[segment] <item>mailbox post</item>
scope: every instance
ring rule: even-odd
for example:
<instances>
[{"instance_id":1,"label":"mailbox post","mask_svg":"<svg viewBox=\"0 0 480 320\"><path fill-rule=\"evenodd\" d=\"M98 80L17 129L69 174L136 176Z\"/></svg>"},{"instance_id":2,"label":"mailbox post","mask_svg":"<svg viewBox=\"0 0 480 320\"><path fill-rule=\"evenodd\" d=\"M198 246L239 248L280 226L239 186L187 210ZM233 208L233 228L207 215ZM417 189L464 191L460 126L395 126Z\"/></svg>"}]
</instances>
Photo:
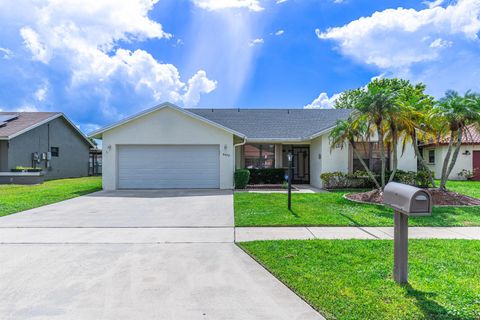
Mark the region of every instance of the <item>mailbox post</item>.
<instances>
[{"instance_id":1,"label":"mailbox post","mask_svg":"<svg viewBox=\"0 0 480 320\"><path fill-rule=\"evenodd\" d=\"M403 184L392 182L387 184L384 190L384 203L393 208L395 212L394 221L394 261L393 276L395 281L401 284L408 283L408 220L409 216L426 216L431 215L432 203L432 199L430 193L426 190Z\"/></svg>"},{"instance_id":2,"label":"mailbox post","mask_svg":"<svg viewBox=\"0 0 480 320\"><path fill-rule=\"evenodd\" d=\"M289 151L287 158L288 156L288 205L288 210L291 210L291 191L292 185L291 187L292 181L292 174L293 174L292 170L292 166L293 154L290 152Z\"/></svg>"}]
</instances>

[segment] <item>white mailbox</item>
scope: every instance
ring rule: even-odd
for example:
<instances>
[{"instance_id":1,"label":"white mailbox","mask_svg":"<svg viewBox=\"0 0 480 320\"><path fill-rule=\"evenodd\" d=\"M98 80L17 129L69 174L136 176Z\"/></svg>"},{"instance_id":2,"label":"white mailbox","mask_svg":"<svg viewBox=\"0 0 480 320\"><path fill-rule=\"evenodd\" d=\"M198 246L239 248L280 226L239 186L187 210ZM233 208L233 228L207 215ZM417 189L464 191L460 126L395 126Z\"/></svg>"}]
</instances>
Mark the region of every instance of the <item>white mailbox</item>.
<instances>
[{"instance_id":1,"label":"white mailbox","mask_svg":"<svg viewBox=\"0 0 480 320\"><path fill-rule=\"evenodd\" d=\"M430 193L426 190L403 184L394 182L390 182L385 186L384 193L384 204L385 204L402 213L411 216L426 216L431 215L432 207L432 198Z\"/></svg>"}]
</instances>

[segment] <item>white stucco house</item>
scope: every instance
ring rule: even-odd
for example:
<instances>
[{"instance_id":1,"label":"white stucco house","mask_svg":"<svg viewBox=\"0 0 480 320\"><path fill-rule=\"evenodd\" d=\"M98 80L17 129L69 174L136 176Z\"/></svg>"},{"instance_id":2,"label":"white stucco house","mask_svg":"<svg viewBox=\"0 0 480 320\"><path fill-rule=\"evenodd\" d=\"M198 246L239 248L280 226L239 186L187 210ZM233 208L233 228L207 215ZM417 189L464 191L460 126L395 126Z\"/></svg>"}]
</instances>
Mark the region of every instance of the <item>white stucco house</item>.
<instances>
[{"instance_id":1,"label":"white stucco house","mask_svg":"<svg viewBox=\"0 0 480 320\"><path fill-rule=\"evenodd\" d=\"M462 180L466 178L458 174L464 170L474 173L473 180L480 180L480 133L474 125L468 127L462 138L462 143L458 157L449 179L454 180ZM422 146L423 154L424 159L427 161L429 169L434 172L435 178L440 179L444 159L447 152L448 151L449 137L445 137L437 143L429 143Z\"/></svg>"},{"instance_id":2,"label":"white stucco house","mask_svg":"<svg viewBox=\"0 0 480 320\"><path fill-rule=\"evenodd\" d=\"M88 136L103 140L103 186L104 190L127 189L189 188L211 188L230 189L234 187L233 174L236 168L286 168L288 151L294 154L294 168L293 182L299 184L310 184L316 187L322 187L320 173L333 171L352 172L361 168L359 161L353 157L353 152L346 146L336 146L331 150L328 136L337 119L347 118L351 110L333 109L183 109L168 102L152 108L93 132ZM373 168L379 164L376 142L370 142L362 147L364 160ZM406 171L416 171L417 165L412 146L399 158L399 168Z\"/></svg>"}]
</instances>

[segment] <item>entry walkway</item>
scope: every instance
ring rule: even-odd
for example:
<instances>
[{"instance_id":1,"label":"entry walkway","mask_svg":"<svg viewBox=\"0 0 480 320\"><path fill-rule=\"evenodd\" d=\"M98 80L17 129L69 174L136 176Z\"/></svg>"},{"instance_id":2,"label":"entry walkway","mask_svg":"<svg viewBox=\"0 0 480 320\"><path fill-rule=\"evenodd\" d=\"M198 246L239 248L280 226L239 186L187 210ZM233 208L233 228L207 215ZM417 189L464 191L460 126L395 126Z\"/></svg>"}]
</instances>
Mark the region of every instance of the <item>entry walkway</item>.
<instances>
[{"instance_id":1,"label":"entry walkway","mask_svg":"<svg viewBox=\"0 0 480 320\"><path fill-rule=\"evenodd\" d=\"M241 227L235 229L235 241L239 242L261 240L318 239L393 239L394 232L393 227ZM459 239L480 240L480 227L409 227L409 237L413 239Z\"/></svg>"}]
</instances>

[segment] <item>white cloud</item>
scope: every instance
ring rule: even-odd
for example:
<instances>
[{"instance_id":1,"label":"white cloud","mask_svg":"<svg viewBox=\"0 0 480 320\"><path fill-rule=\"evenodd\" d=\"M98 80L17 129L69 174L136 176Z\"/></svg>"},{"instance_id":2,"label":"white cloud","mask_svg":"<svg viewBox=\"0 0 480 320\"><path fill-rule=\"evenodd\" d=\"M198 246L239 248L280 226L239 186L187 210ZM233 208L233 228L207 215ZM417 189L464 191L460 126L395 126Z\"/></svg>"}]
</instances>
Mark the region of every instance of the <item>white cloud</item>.
<instances>
[{"instance_id":1,"label":"white cloud","mask_svg":"<svg viewBox=\"0 0 480 320\"><path fill-rule=\"evenodd\" d=\"M251 47L253 47L257 45L262 44L266 41L263 40L263 38L256 38L258 39L254 39L247 44Z\"/></svg>"},{"instance_id":2,"label":"white cloud","mask_svg":"<svg viewBox=\"0 0 480 320\"><path fill-rule=\"evenodd\" d=\"M201 93L209 93L216 88L217 82L208 79L205 71L199 70L188 82L187 91L183 96L184 106L195 106L199 102Z\"/></svg>"},{"instance_id":3,"label":"white cloud","mask_svg":"<svg viewBox=\"0 0 480 320\"><path fill-rule=\"evenodd\" d=\"M29 27L25 27L20 30L20 33L24 41L26 48L30 50L32 55L33 59L40 61L44 63L48 63L50 59L50 55L47 50L45 45L39 40L39 35L33 30Z\"/></svg>"},{"instance_id":4,"label":"white cloud","mask_svg":"<svg viewBox=\"0 0 480 320\"><path fill-rule=\"evenodd\" d=\"M15 110L15 111L20 112L37 112L39 111L36 106L32 105L24 105L26 106L22 106L16 109Z\"/></svg>"},{"instance_id":5,"label":"white cloud","mask_svg":"<svg viewBox=\"0 0 480 320\"><path fill-rule=\"evenodd\" d=\"M262 44L264 43L264 39L262 38L257 38L253 40L252 39L249 43L250 48L251 47Z\"/></svg>"},{"instance_id":6,"label":"white cloud","mask_svg":"<svg viewBox=\"0 0 480 320\"><path fill-rule=\"evenodd\" d=\"M430 43L430 47L433 48L443 48L452 46L453 42L451 41L444 40L441 38L437 38L432 42Z\"/></svg>"},{"instance_id":7,"label":"white cloud","mask_svg":"<svg viewBox=\"0 0 480 320\"><path fill-rule=\"evenodd\" d=\"M423 3L429 7L430 8L434 8L439 6L443 4L444 0L435 0L433 1L424 1Z\"/></svg>"},{"instance_id":8,"label":"white cloud","mask_svg":"<svg viewBox=\"0 0 480 320\"><path fill-rule=\"evenodd\" d=\"M42 86L35 91L34 95L37 101L41 102L45 100L47 95L48 89L48 84L46 83L45 82Z\"/></svg>"},{"instance_id":9,"label":"white cloud","mask_svg":"<svg viewBox=\"0 0 480 320\"><path fill-rule=\"evenodd\" d=\"M337 42L342 53L362 62L384 68L397 68L408 67L413 64L426 61L431 61L438 58L444 46L431 46L433 40L442 37L444 41L452 41L448 38L459 37L469 41L476 41L478 38L477 34L480 30L480 0L459 0L458 2L447 7L435 7L422 10L406 9L402 8L385 10L381 12L375 12L371 17L364 17L353 21L341 27L330 28L323 32L317 29L316 34L321 39L333 40Z\"/></svg>"},{"instance_id":10,"label":"white cloud","mask_svg":"<svg viewBox=\"0 0 480 320\"><path fill-rule=\"evenodd\" d=\"M178 70L174 65L160 62L144 49L128 50L121 47L123 43L129 43L151 39L172 39L172 35L164 31L161 24L148 18L148 14L158 0L135 0L127 1L105 0L75 0L57 1L52 0L42 3L33 0L27 4L30 13L19 32L32 58L56 70L61 70L71 76L65 92L72 99L83 98L84 91L89 99L99 98L90 108L100 108L100 115L112 120L122 116L124 111L130 113L140 107L144 107L163 101L169 101L180 104L185 103L192 106L198 103L201 94L210 92L216 88L216 82L208 79L205 71L201 70L186 82L182 81ZM39 88L32 94L37 101L44 101L48 88ZM127 95L130 100L126 101L122 95Z\"/></svg>"},{"instance_id":11,"label":"white cloud","mask_svg":"<svg viewBox=\"0 0 480 320\"><path fill-rule=\"evenodd\" d=\"M346 0L334 0L333 2L336 4L341 4L346 2Z\"/></svg>"},{"instance_id":12,"label":"white cloud","mask_svg":"<svg viewBox=\"0 0 480 320\"><path fill-rule=\"evenodd\" d=\"M309 104L304 106L305 109L329 109L334 108L335 103L336 99L341 95L339 94L335 94L331 97L329 97L327 93L323 92L318 96L318 97Z\"/></svg>"},{"instance_id":13,"label":"white cloud","mask_svg":"<svg viewBox=\"0 0 480 320\"><path fill-rule=\"evenodd\" d=\"M274 36L279 36L284 34L285 31L283 30L279 30L274 33L276 35Z\"/></svg>"},{"instance_id":14,"label":"white cloud","mask_svg":"<svg viewBox=\"0 0 480 320\"><path fill-rule=\"evenodd\" d=\"M4 48L0 47L0 55L1 55L3 59L11 59L13 57L13 53L10 49L6 48Z\"/></svg>"},{"instance_id":15,"label":"white cloud","mask_svg":"<svg viewBox=\"0 0 480 320\"><path fill-rule=\"evenodd\" d=\"M276 3L277 4L281 4L286 2L289 0L277 0Z\"/></svg>"},{"instance_id":16,"label":"white cloud","mask_svg":"<svg viewBox=\"0 0 480 320\"><path fill-rule=\"evenodd\" d=\"M258 0L192 0L195 5L203 9L213 11L227 9L239 9L243 8L251 11L258 12L264 9L260 4Z\"/></svg>"}]
</instances>

